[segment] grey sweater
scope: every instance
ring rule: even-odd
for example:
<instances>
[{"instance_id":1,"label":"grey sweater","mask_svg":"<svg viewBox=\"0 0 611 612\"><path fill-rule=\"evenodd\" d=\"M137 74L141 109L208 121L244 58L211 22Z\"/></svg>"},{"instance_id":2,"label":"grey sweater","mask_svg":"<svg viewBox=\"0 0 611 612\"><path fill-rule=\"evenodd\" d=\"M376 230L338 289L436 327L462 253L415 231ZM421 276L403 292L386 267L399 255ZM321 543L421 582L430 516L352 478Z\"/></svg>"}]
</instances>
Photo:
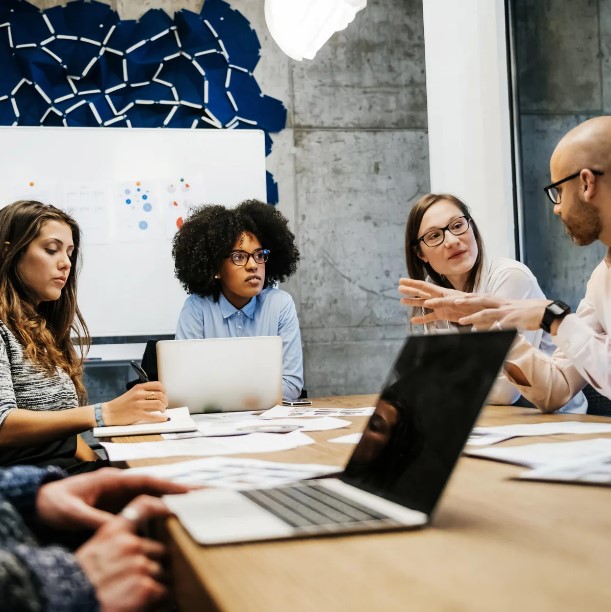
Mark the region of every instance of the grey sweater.
<instances>
[{"instance_id":1,"label":"grey sweater","mask_svg":"<svg viewBox=\"0 0 611 612\"><path fill-rule=\"evenodd\" d=\"M25 357L23 347L4 323L0 320L0 428L10 412L18 409L39 410L61 410L78 407L78 398L73 382L65 372L59 368L51 377L38 366ZM54 464L69 469L76 450L76 436L72 435L54 442L26 447L12 447L0 446L0 466L20 464L47 465Z\"/></svg>"}]
</instances>

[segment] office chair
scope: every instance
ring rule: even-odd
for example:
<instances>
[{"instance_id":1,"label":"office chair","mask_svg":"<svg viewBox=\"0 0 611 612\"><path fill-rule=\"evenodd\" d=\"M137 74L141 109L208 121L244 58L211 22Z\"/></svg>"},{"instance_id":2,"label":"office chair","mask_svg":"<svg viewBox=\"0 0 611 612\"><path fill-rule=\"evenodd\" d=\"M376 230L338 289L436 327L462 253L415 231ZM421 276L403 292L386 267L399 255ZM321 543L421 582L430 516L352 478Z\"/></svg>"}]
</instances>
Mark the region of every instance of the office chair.
<instances>
[{"instance_id":1,"label":"office chair","mask_svg":"<svg viewBox=\"0 0 611 612\"><path fill-rule=\"evenodd\" d=\"M611 399L609 399L599 393L590 385L586 385L583 389L583 392L588 402L587 414L594 415L611 417Z\"/></svg>"},{"instance_id":2,"label":"office chair","mask_svg":"<svg viewBox=\"0 0 611 612\"><path fill-rule=\"evenodd\" d=\"M148 340L146 345L141 362L141 366L146 373L150 381L158 381L158 372L156 348L157 340ZM138 379L127 381L126 387L128 391L131 388L142 381Z\"/></svg>"}]
</instances>

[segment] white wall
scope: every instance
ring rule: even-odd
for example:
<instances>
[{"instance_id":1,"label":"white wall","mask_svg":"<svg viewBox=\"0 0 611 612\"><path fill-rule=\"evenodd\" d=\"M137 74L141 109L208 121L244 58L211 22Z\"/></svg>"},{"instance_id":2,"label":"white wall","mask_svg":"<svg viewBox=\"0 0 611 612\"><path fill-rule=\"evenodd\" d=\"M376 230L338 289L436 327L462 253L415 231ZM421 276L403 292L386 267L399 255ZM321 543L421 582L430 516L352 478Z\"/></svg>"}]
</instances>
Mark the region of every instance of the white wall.
<instances>
[{"instance_id":1,"label":"white wall","mask_svg":"<svg viewBox=\"0 0 611 612\"><path fill-rule=\"evenodd\" d=\"M447 192L455 194L469 204L483 236L488 255L515 257L514 235L513 190L511 166L510 124L504 4L502 0L423 0L431 188L432 192Z\"/></svg>"}]
</instances>

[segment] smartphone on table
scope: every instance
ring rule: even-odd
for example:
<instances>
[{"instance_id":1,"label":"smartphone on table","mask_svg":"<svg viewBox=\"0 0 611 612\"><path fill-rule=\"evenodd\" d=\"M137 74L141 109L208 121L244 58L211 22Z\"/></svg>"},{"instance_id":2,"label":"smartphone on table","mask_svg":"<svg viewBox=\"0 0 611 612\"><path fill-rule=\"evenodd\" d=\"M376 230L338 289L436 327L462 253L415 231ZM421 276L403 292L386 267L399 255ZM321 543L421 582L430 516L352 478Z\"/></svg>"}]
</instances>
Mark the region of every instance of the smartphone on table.
<instances>
[{"instance_id":1,"label":"smartphone on table","mask_svg":"<svg viewBox=\"0 0 611 612\"><path fill-rule=\"evenodd\" d=\"M300 399L289 401L291 400L282 400L282 405L287 406L292 406L296 407L305 406L309 406L313 403L309 400L304 398L305 399Z\"/></svg>"}]
</instances>

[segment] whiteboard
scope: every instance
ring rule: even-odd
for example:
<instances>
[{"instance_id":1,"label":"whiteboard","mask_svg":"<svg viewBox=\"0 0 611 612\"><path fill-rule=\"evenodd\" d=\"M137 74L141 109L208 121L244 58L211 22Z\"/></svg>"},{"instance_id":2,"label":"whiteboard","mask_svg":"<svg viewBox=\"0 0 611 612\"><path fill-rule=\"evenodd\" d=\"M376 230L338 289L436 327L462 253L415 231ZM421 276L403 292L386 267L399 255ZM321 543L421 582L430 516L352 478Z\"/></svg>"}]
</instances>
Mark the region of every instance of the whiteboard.
<instances>
[{"instance_id":1,"label":"whiteboard","mask_svg":"<svg viewBox=\"0 0 611 612\"><path fill-rule=\"evenodd\" d=\"M179 222L191 206L208 203L232 206L250 197L266 201L265 152L264 133L258 130L210 130L176 129L11 127L1 127L0 135L0 208L18 199L35 199L65 209L76 218L82 228L82 263L78 286L79 305L93 337L173 334L186 294L174 276L171 241Z\"/></svg>"}]
</instances>

